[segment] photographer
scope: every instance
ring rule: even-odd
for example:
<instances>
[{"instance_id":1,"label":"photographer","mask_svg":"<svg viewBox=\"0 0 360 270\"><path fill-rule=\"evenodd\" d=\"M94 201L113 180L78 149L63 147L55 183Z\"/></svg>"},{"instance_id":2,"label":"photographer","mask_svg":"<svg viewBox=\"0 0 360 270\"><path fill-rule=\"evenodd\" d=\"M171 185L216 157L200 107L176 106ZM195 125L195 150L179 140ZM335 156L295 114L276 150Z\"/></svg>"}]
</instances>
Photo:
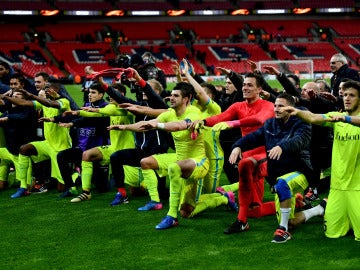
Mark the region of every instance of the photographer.
<instances>
[{"instance_id":1,"label":"photographer","mask_svg":"<svg viewBox=\"0 0 360 270\"><path fill-rule=\"evenodd\" d=\"M164 72L155 65L155 59L150 52L146 52L142 58L139 54L135 54L131 56L129 64L131 68L132 68L136 69L141 77L145 80L155 79L160 82L164 90L165 90L167 86L166 83L166 78Z\"/></svg>"}]
</instances>

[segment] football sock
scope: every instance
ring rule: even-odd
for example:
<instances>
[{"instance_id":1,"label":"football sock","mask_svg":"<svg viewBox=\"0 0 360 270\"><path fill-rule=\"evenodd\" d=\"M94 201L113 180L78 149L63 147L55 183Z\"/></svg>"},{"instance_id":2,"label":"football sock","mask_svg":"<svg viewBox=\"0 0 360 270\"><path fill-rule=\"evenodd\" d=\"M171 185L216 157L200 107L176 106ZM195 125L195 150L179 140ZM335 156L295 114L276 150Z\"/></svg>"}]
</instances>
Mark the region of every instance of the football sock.
<instances>
[{"instance_id":1,"label":"football sock","mask_svg":"<svg viewBox=\"0 0 360 270\"><path fill-rule=\"evenodd\" d=\"M150 170L152 169L148 170L142 170L142 172L145 184L150 197L152 201L159 202L160 202L160 200L158 190L158 180L154 170Z\"/></svg>"},{"instance_id":2,"label":"football sock","mask_svg":"<svg viewBox=\"0 0 360 270\"><path fill-rule=\"evenodd\" d=\"M33 164L30 158L29 159L29 164L27 170L26 179L27 179L26 181L28 186L31 186L32 185L33 177L32 164Z\"/></svg>"},{"instance_id":3,"label":"football sock","mask_svg":"<svg viewBox=\"0 0 360 270\"><path fill-rule=\"evenodd\" d=\"M187 181L185 179L181 177L181 170L180 166L176 163L173 163L169 165L168 169L168 173L170 181L170 189L169 208L168 215L177 218L178 209L180 201L180 195L183 181Z\"/></svg>"},{"instance_id":4,"label":"football sock","mask_svg":"<svg viewBox=\"0 0 360 270\"><path fill-rule=\"evenodd\" d=\"M74 184L79 176L80 176L78 172L77 171L72 174L72 180Z\"/></svg>"},{"instance_id":5,"label":"football sock","mask_svg":"<svg viewBox=\"0 0 360 270\"><path fill-rule=\"evenodd\" d=\"M248 159L244 159L239 162L239 188L238 193L239 203L239 207L238 220L240 220L244 223L248 222L247 221L249 205L251 204L253 198L254 182L253 174L255 170L255 165L252 160Z\"/></svg>"},{"instance_id":6,"label":"football sock","mask_svg":"<svg viewBox=\"0 0 360 270\"><path fill-rule=\"evenodd\" d=\"M84 161L83 160L81 164L82 168L82 186L83 190L90 190L91 188L91 182L93 174L93 162Z\"/></svg>"},{"instance_id":7,"label":"football sock","mask_svg":"<svg viewBox=\"0 0 360 270\"><path fill-rule=\"evenodd\" d=\"M18 180L21 182L20 187L23 188L27 188L27 179L28 169L30 165L31 161L30 157L25 155L19 154L18 159L18 170L20 170L16 173L17 179Z\"/></svg>"},{"instance_id":8,"label":"football sock","mask_svg":"<svg viewBox=\"0 0 360 270\"><path fill-rule=\"evenodd\" d=\"M229 185L225 185L221 187L225 190L225 192L233 191L231 192L237 192L239 189L239 183L237 182L234 183Z\"/></svg>"},{"instance_id":9,"label":"football sock","mask_svg":"<svg viewBox=\"0 0 360 270\"><path fill-rule=\"evenodd\" d=\"M279 225L283 227L288 231L288 222L291 210L293 209L291 208L280 208L281 216L280 223Z\"/></svg>"},{"instance_id":10,"label":"football sock","mask_svg":"<svg viewBox=\"0 0 360 270\"><path fill-rule=\"evenodd\" d=\"M125 197L127 196L126 189L123 187L117 189L119 193L121 193L122 196Z\"/></svg>"},{"instance_id":11,"label":"football sock","mask_svg":"<svg viewBox=\"0 0 360 270\"><path fill-rule=\"evenodd\" d=\"M190 217L193 217L207 209L212 209L218 207L222 205L227 205L228 203L228 198L219 193L214 193L210 194L207 194L201 195L200 200L196 205L195 209L194 210L191 214Z\"/></svg>"},{"instance_id":12,"label":"football sock","mask_svg":"<svg viewBox=\"0 0 360 270\"><path fill-rule=\"evenodd\" d=\"M310 209L302 211L305 217L305 222L306 222L311 218L315 216L320 216L324 215L324 208L320 205L318 205Z\"/></svg>"}]
</instances>

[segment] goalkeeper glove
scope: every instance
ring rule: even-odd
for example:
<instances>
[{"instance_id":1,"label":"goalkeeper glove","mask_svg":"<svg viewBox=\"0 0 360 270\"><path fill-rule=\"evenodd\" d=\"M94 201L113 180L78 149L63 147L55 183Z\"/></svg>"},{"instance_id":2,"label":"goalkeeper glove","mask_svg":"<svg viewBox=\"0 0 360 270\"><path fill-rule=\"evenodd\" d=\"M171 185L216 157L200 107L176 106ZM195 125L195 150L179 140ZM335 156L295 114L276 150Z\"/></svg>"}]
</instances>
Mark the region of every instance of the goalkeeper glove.
<instances>
[{"instance_id":1,"label":"goalkeeper glove","mask_svg":"<svg viewBox=\"0 0 360 270\"><path fill-rule=\"evenodd\" d=\"M214 131L218 131L230 129L237 127L241 126L240 125L240 120L235 120L231 121L221 122L213 126L212 128Z\"/></svg>"}]
</instances>

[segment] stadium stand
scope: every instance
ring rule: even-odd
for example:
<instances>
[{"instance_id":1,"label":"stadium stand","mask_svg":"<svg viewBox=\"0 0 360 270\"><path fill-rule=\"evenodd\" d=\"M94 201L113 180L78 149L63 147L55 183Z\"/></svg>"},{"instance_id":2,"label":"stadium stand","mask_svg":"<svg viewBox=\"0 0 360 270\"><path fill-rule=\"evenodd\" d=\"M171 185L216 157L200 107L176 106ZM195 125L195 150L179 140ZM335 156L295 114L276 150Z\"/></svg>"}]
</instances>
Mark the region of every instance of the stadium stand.
<instances>
[{"instance_id":1,"label":"stadium stand","mask_svg":"<svg viewBox=\"0 0 360 270\"><path fill-rule=\"evenodd\" d=\"M338 52L330 43L326 42L308 42L306 43L302 42L300 43L282 43L270 44L269 47L270 51L275 51L278 59L283 60L290 60L313 59L314 63L314 68L315 72L329 72L329 60L333 54Z\"/></svg>"},{"instance_id":2,"label":"stadium stand","mask_svg":"<svg viewBox=\"0 0 360 270\"><path fill-rule=\"evenodd\" d=\"M110 22L105 24L109 26L115 31L122 31L129 41L136 40L169 40L170 37L168 32L174 27L174 22L157 22L145 23L141 21L136 22Z\"/></svg>"},{"instance_id":3,"label":"stadium stand","mask_svg":"<svg viewBox=\"0 0 360 270\"><path fill-rule=\"evenodd\" d=\"M0 34L0 42L22 42L24 41L24 37L23 34L29 31L28 24L18 23L11 24L11 34L3 34L4 33L8 33L9 29L9 25L5 23L0 23L0 31L2 34Z\"/></svg>"},{"instance_id":4,"label":"stadium stand","mask_svg":"<svg viewBox=\"0 0 360 270\"><path fill-rule=\"evenodd\" d=\"M109 68L108 60L113 59L118 51L129 54L138 53L142 54L146 50L151 51L157 59L159 65L167 75L173 74L171 63L174 59L188 58L194 65L198 73L202 74L218 66L228 67L240 73L248 72L247 58L254 61L269 60L279 60L314 59L314 72L329 72L329 60L332 54L343 51L352 63L359 63L359 52L357 47L360 43L358 31L355 26L360 20L355 18L349 19L323 18L299 19L295 18L290 20L286 17L279 17L275 20L271 20L267 17L261 17L257 20L249 17L220 18L216 20L212 17L205 16L200 22L199 17L192 17L186 20L166 20L159 18L150 22L143 18L136 20L128 18L118 20L84 21L65 20L39 21L29 24L11 23L11 35L0 35L1 58L9 56L30 73L38 68L40 63L47 68L55 69L55 65L50 65L50 58L60 63L66 73L83 75L83 68L90 63L97 70ZM170 31L179 30L190 31L196 35L191 40L177 39L173 40ZM116 40L112 46L104 35L109 31L123 35L121 39ZM24 58L21 51L26 43L36 46L30 57ZM33 33L46 34L46 48L38 45ZM139 5L147 1L133 1L127 0L120 3ZM16 42L19 46L12 46L12 54L7 48L9 42ZM248 34L251 29L256 33L255 38L250 41ZM4 22L0 27L3 33L8 32L8 27ZM328 34L324 40L319 32L322 28ZM192 1L181 1L182 4L192 4L200 5ZM71 1L54 1L56 5L70 2ZM272 4L280 2L287 5L289 1L277 0ZM202 5L211 4L215 1L203 1ZM256 1L244 1L244 2L258 5ZM94 1L97 5L104 4L103 1ZM262 4L269 4L273 1L261 1ZM55 70L56 74L62 74L59 70ZM218 1L223 4L231 1ZM154 5L162 2L155 0ZM307 2L299 1L299 5Z\"/></svg>"},{"instance_id":5,"label":"stadium stand","mask_svg":"<svg viewBox=\"0 0 360 270\"><path fill-rule=\"evenodd\" d=\"M249 27L249 29L261 30L268 34L271 34L273 39L280 39L280 41L289 37L295 38L308 37L310 36L309 30L313 25L311 20L294 20L296 19L290 21L286 20L280 20L268 22L262 20L245 22Z\"/></svg>"},{"instance_id":6,"label":"stadium stand","mask_svg":"<svg viewBox=\"0 0 360 270\"><path fill-rule=\"evenodd\" d=\"M337 47L343 52L347 54L351 59L355 60L355 64L356 62L359 67L360 65L360 38L358 37L348 38L344 37L346 38L340 37L342 38L334 38L334 42Z\"/></svg>"},{"instance_id":7,"label":"stadium stand","mask_svg":"<svg viewBox=\"0 0 360 270\"><path fill-rule=\"evenodd\" d=\"M96 37L96 31L100 31L102 26L101 24L92 22L85 22L87 23L70 21L68 22L55 23L49 24L38 25L34 28L38 32L47 32L52 37L53 41L79 41L82 37L89 36L87 39L95 41Z\"/></svg>"},{"instance_id":8,"label":"stadium stand","mask_svg":"<svg viewBox=\"0 0 360 270\"><path fill-rule=\"evenodd\" d=\"M95 70L100 70L109 68L107 60L115 57L115 55L110 48L109 44L101 42L93 44L85 44L78 42L69 42L65 43L53 42L49 42L47 45L50 51L56 58L59 62L64 62L64 66L71 74L78 75L84 75L84 67L88 65L92 65Z\"/></svg>"},{"instance_id":9,"label":"stadium stand","mask_svg":"<svg viewBox=\"0 0 360 270\"><path fill-rule=\"evenodd\" d=\"M27 76L32 77L39 71L45 71L59 77L63 77L64 75L57 67L53 65L52 61L43 53L41 48L37 44L31 43L6 43L0 42L0 58L7 61L15 67L15 69L20 70Z\"/></svg>"},{"instance_id":10,"label":"stadium stand","mask_svg":"<svg viewBox=\"0 0 360 270\"><path fill-rule=\"evenodd\" d=\"M324 20L319 21L318 23L319 27L324 28L330 28L334 30L335 34L335 35L343 37L354 37L359 35L359 31L356 26L355 28L354 25L354 20L349 18L339 20L334 23L334 21Z\"/></svg>"}]
</instances>

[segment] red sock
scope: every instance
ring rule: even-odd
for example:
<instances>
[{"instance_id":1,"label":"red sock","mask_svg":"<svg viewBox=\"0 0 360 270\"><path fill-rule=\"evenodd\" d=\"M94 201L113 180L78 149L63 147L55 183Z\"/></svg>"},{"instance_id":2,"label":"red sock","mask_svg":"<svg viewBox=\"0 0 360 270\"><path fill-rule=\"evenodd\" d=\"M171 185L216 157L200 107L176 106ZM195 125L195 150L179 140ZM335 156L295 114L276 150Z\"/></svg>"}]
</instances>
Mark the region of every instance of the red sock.
<instances>
[{"instance_id":1,"label":"red sock","mask_svg":"<svg viewBox=\"0 0 360 270\"><path fill-rule=\"evenodd\" d=\"M122 195L122 196L126 197L127 196L126 189L124 188L118 188L118 193L119 191Z\"/></svg>"},{"instance_id":2,"label":"red sock","mask_svg":"<svg viewBox=\"0 0 360 270\"><path fill-rule=\"evenodd\" d=\"M251 204L253 197L254 184L253 183L254 179L253 175L255 171L255 165L251 159L247 159L240 160L238 169L239 171L239 188L238 193L239 203L239 207L238 220L239 220L245 223L247 221L249 204Z\"/></svg>"}]
</instances>

